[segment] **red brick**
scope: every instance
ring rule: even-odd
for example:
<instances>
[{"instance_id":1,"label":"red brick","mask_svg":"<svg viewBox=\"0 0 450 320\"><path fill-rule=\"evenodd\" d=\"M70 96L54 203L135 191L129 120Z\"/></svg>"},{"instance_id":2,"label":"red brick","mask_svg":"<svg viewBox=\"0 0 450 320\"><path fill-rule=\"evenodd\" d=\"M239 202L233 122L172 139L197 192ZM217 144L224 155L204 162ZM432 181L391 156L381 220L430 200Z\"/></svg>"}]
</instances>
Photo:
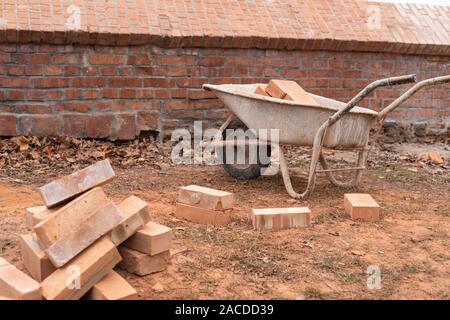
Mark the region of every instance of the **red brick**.
<instances>
[{"instance_id":1,"label":"red brick","mask_svg":"<svg viewBox=\"0 0 450 320\"><path fill-rule=\"evenodd\" d=\"M168 227L152 222L148 222L145 226L138 230L136 233L123 243L125 247L153 256L166 251L170 250L172 242L173 235L172 230Z\"/></svg>"},{"instance_id":2,"label":"red brick","mask_svg":"<svg viewBox=\"0 0 450 320\"><path fill-rule=\"evenodd\" d=\"M118 249L122 257L122 261L118 265L121 269L125 270L130 273L133 273L140 276L144 276L150 274L163 271L166 269L168 264L170 260L170 252L168 251L163 252L156 255L152 256L127 248L123 246L119 246Z\"/></svg>"},{"instance_id":3,"label":"red brick","mask_svg":"<svg viewBox=\"0 0 450 320\"><path fill-rule=\"evenodd\" d=\"M28 234L19 236L20 242L22 260L24 265L28 271L36 281L41 282L56 270L56 269L40 247L35 235L33 234Z\"/></svg>"},{"instance_id":4,"label":"red brick","mask_svg":"<svg viewBox=\"0 0 450 320\"><path fill-rule=\"evenodd\" d=\"M124 216L123 220L111 231L110 236L111 239L116 246L120 245L123 242L135 233L139 229L149 222L150 218L148 207L148 204L144 201L135 196L131 196L121 202L118 206L120 210Z\"/></svg>"},{"instance_id":5,"label":"red brick","mask_svg":"<svg viewBox=\"0 0 450 320\"><path fill-rule=\"evenodd\" d=\"M359 220L367 221L371 222L378 221L380 217L380 207L374 199L370 195L366 194L344 194L344 206L346 211L352 219Z\"/></svg>"},{"instance_id":6,"label":"red brick","mask_svg":"<svg viewBox=\"0 0 450 320\"><path fill-rule=\"evenodd\" d=\"M139 128L140 131L144 131L155 130L158 128L159 112L138 111L137 115L137 119Z\"/></svg>"},{"instance_id":7,"label":"red brick","mask_svg":"<svg viewBox=\"0 0 450 320\"><path fill-rule=\"evenodd\" d=\"M16 135L16 116L14 115L10 115L0 114L0 136L12 136Z\"/></svg>"},{"instance_id":8,"label":"red brick","mask_svg":"<svg viewBox=\"0 0 450 320\"><path fill-rule=\"evenodd\" d=\"M56 205L64 201L66 201L92 188L108 183L116 177L108 159L105 159L97 162L83 169L53 181L39 188L40 194L45 205L49 207Z\"/></svg>"},{"instance_id":9,"label":"red brick","mask_svg":"<svg viewBox=\"0 0 450 320\"><path fill-rule=\"evenodd\" d=\"M60 135L62 131L62 124L60 118L56 116L52 115L24 115L19 117L19 123L17 131L17 134L21 135L50 136Z\"/></svg>"},{"instance_id":10,"label":"red brick","mask_svg":"<svg viewBox=\"0 0 450 320\"><path fill-rule=\"evenodd\" d=\"M205 187L194 185L187 186L178 188L178 194L177 201L181 203L213 210L219 210L232 209L234 204L234 197L232 193Z\"/></svg>"},{"instance_id":11,"label":"red brick","mask_svg":"<svg viewBox=\"0 0 450 320\"><path fill-rule=\"evenodd\" d=\"M90 64L99 65L115 65L124 64L126 60L125 56L114 55L104 54L94 54L96 55L91 55L88 60Z\"/></svg>"},{"instance_id":12,"label":"red brick","mask_svg":"<svg viewBox=\"0 0 450 320\"><path fill-rule=\"evenodd\" d=\"M37 206L35 207L31 207L26 209L26 224L29 229L33 229L35 225L36 225L43 221L47 218L52 214L56 212L57 209L49 209L45 206Z\"/></svg>"},{"instance_id":13,"label":"red brick","mask_svg":"<svg viewBox=\"0 0 450 320\"><path fill-rule=\"evenodd\" d=\"M88 292L84 298L90 300L133 300L137 299L138 295L136 290L122 277L116 272L112 271L101 280Z\"/></svg>"},{"instance_id":14,"label":"red brick","mask_svg":"<svg viewBox=\"0 0 450 320\"><path fill-rule=\"evenodd\" d=\"M106 237L103 237L85 250L69 263L63 267L57 270L48 277L42 283L42 294L48 300L68 300L79 299L85 294L97 283L106 276L121 259L120 255L114 244ZM80 275L78 278L80 285L78 289L75 285L77 283L74 271L79 269ZM73 285L68 287L67 283Z\"/></svg>"},{"instance_id":15,"label":"red brick","mask_svg":"<svg viewBox=\"0 0 450 320\"><path fill-rule=\"evenodd\" d=\"M86 136L93 138L102 138L109 137L111 133L113 118L113 114L90 114L86 121Z\"/></svg>"},{"instance_id":16,"label":"red brick","mask_svg":"<svg viewBox=\"0 0 450 320\"><path fill-rule=\"evenodd\" d=\"M8 262L4 259L0 257L0 295L19 300L41 300L42 296L40 290L41 288L39 283L24 273Z\"/></svg>"},{"instance_id":17,"label":"red brick","mask_svg":"<svg viewBox=\"0 0 450 320\"><path fill-rule=\"evenodd\" d=\"M224 226L228 224L231 220L231 210L214 210L197 207L184 204L180 203L177 203L176 206L175 216L180 219L184 219L192 222L201 224L219 226Z\"/></svg>"},{"instance_id":18,"label":"red brick","mask_svg":"<svg viewBox=\"0 0 450 320\"><path fill-rule=\"evenodd\" d=\"M124 217L124 216L117 206L111 202L109 202L104 206L96 210L88 217L60 239L49 246L45 251L46 254L49 258L54 266L59 268L64 265L97 240L98 239L113 229Z\"/></svg>"},{"instance_id":19,"label":"red brick","mask_svg":"<svg viewBox=\"0 0 450 320\"><path fill-rule=\"evenodd\" d=\"M51 88L68 87L69 85L69 79L67 78L38 78L33 80L34 86L36 88Z\"/></svg>"},{"instance_id":20,"label":"red brick","mask_svg":"<svg viewBox=\"0 0 450 320\"><path fill-rule=\"evenodd\" d=\"M114 120L113 128L113 132L111 136L112 139L125 140L134 139L137 134L138 129L136 125L136 115L133 113L120 113L115 115Z\"/></svg>"},{"instance_id":21,"label":"red brick","mask_svg":"<svg viewBox=\"0 0 450 320\"><path fill-rule=\"evenodd\" d=\"M85 137L86 117L85 115L80 115L66 114L62 116L63 122L63 129L64 135L70 136L73 137Z\"/></svg>"},{"instance_id":22,"label":"red brick","mask_svg":"<svg viewBox=\"0 0 450 320\"><path fill-rule=\"evenodd\" d=\"M298 207L296 208L278 208L256 209L252 209L251 219L254 229L261 231L266 230L278 230L296 227L310 227L310 210L305 207Z\"/></svg>"}]
</instances>

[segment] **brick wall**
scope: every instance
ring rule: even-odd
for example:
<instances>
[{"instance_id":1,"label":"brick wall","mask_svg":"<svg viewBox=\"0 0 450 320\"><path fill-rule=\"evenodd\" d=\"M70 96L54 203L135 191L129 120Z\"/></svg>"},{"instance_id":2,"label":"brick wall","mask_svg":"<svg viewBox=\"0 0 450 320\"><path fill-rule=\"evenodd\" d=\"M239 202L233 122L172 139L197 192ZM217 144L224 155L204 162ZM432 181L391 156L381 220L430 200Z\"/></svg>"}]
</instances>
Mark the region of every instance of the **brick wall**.
<instances>
[{"instance_id":1,"label":"brick wall","mask_svg":"<svg viewBox=\"0 0 450 320\"><path fill-rule=\"evenodd\" d=\"M0 44L0 135L63 135L117 139L131 139L145 131L156 131L168 134L171 129L193 124L193 120L207 120L211 125L227 116L222 105L212 94L201 89L202 83L244 83L267 82L272 78L285 78L297 81L310 92L339 100L346 101L372 80L390 76L416 73L420 79L450 74L450 58L446 56L405 55L394 53L364 53L352 52L254 49L162 48L150 45L134 46L110 46L27 44ZM450 91L448 85L421 91L411 100L392 114L393 118L405 123L414 123L426 120L444 130L448 127L450 116ZM405 87L379 90L360 105L379 110L397 98Z\"/></svg>"}]
</instances>

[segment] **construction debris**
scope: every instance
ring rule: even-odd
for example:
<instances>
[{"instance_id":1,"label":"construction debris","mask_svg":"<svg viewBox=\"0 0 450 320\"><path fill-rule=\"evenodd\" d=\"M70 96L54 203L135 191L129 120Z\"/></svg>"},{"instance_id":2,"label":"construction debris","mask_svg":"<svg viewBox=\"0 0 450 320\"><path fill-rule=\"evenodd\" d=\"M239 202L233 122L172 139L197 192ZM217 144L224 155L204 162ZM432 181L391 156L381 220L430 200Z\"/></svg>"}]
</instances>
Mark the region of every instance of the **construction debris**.
<instances>
[{"instance_id":1,"label":"construction debris","mask_svg":"<svg viewBox=\"0 0 450 320\"><path fill-rule=\"evenodd\" d=\"M444 159L439 153L435 151L430 151L432 152L428 152L420 154L418 158L419 158L419 160L427 162L429 161L433 163L433 164L437 164L439 165L444 163Z\"/></svg>"},{"instance_id":2,"label":"construction debris","mask_svg":"<svg viewBox=\"0 0 450 320\"><path fill-rule=\"evenodd\" d=\"M368 194L344 194L344 206L346 211L350 216L354 220L360 220L372 222L378 221L380 217L380 207L376 201Z\"/></svg>"},{"instance_id":3,"label":"construction debris","mask_svg":"<svg viewBox=\"0 0 450 320\"><path fill-rule=\"evenodd\" d=\"M252 209L251 218L254 229L261 231L266 230L278 230L296 227L310 227L310 210L306 207L294 207L292 208L274 208L256 209Z\"/></svg>"},{"instance_id":4,"label":"construction debris","mask_svg":"<svg viewBox=\"0 0 450 320\"><path fill-rule=\"evenodd\" d=\"M99 186L111 181L115 175L107 159L50 183L40 189L42 198L46 205L26 209L25 223L35 232L20 236L20 242L24 266L34 279L23 273L5 260L0 258L0 297L15 299L78 299L82 298L100 300L133 299L137 298L137 292L118 274L112 270L122 259L120 251L123 255L122 267L130 272L142 275L162 271L166 268L170 260L170 250L172 238L172 230L167 227L151 222L147 203L132 195L116 206ZM143 252L132 250L120 244L124 243Z\"/></svg>"}]
</instances>

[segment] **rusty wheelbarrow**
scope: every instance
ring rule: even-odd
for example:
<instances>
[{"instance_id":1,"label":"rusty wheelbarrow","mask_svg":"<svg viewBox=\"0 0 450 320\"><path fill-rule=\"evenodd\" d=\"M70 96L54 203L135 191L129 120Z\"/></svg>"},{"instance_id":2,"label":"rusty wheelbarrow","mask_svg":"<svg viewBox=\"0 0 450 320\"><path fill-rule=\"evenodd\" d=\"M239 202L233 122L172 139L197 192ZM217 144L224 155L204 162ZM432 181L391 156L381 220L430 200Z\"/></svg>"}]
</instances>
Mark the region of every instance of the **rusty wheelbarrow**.
<instances>
[{"instance_id":1,"label":"rusty wheelbarrow","mask_svg":"<svg viewBox=\"0 0 450 320\"><path fill-rule=\"evenodd\" d=\"M366 164L370 148L378 134L369 136L371 128L379 132L388 113L392 111L421 89L425 87L450 82L450 75L421 81L412 87L379 113L369 109L357 107L358 103L377 88L416 82L415 74L378 80L370 84L347 103L341 102L316 95L310 94L320 106L312 106L256 94L254 92L259 84L241 85L228 84L222 85L204 84L203 88L214 92L217 96L232 113L220 128L219 133L222 139L225 129L230 128L235 116L256 135L253 143L260 145L266 144L276 148L283 180L287 191L291 197L303 199L309 196L314 188L316 173L324 173L333 185L340 187L354 187L359 184ZM278 143L312 147L312 156L309 172L308 184L306 190L302 193L295 192L292 185L283 151L275 146L269 138L257 136L260 129L268 130L273 129L278 129ZM358 152L358 159L355 167L331 169L323 153L323 147L333 149L340 149ZM244 166L229 164L223 164L228 173L234 177L247 179L259 177L261 164L249 164ZM349 181L340 181L333 175L337 171L353 171L355 176ZM231 144L236 145L235 141L219 141L208 142L222 148ZM322 169L318 169L318 162L321 162Z\"/></svg>"}]
</instances>

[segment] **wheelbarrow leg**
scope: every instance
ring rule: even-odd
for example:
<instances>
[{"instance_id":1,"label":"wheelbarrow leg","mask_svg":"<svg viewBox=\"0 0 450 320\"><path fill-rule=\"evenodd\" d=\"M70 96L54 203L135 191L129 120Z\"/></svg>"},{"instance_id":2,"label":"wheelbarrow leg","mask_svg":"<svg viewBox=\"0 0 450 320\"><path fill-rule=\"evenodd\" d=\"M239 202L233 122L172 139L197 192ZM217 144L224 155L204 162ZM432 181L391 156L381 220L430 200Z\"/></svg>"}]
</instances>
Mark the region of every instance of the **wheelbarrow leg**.
<instances>
[{"instance_id":1,"label":"wheelbarrow leg","mask_svg":"<svg viewBox=\"0 0 450 320\"><path fill-rule=\"evenodd\" d=\"M355 175L351 181L345 182L338 181L334 176L332 171L325 171L327 177L332 184L338 187L345 188L349 188L358 186L361 180L364 169L359 169L355 171ZM361 168L365 166L369 152L370 151L364 150L366 151L359 151L358 156L357 167ZM330 168L322 152L321 151L320 157L320 161L321 165L325 170L329 170Z\"/></svg>"}]
</instances>

